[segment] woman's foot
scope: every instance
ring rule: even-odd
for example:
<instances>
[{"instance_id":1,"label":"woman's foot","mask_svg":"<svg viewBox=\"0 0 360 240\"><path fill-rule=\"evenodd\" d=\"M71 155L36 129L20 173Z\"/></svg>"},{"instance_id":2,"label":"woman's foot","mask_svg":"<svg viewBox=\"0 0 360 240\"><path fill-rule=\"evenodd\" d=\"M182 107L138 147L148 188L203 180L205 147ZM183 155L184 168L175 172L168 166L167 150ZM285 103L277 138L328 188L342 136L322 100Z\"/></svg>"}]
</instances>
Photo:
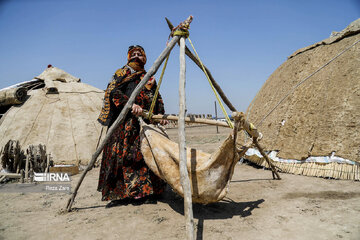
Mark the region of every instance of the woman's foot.
<instances>
[{"instance_id":1,"label":"woman's foot","mask_svg":"<svg viewBox=\"0 0 360 240\"><path fill-rule=\"evenodd\" d=\"M121 199L119 200L113 200L106 205L105 208L110 208L121 205L128 205L129 201L128 199Z\"/></svg>"},{"instance_id":2,"label":"woman's foot","mask_svg":"<svg viewBox=\"0 0 360 240\"><path fill-rule=\"evenodd\" d=\"M154 195L149 195L151 196L146 196L142 198L138 199L133 199L132 201L132 205L136 206L144 204L157 204L157 194L156 196Z\"/></svg>"},{"instance_id":3,"label":"woman's foot","mask_svg":"<svg viewBox=\"0 0 360 240\"><path fill-rule=\"evenodd\" d=\"M147 198L144 202L144 204L157 204L157 199L151 198Z\"/></svg>"}]
</instances>

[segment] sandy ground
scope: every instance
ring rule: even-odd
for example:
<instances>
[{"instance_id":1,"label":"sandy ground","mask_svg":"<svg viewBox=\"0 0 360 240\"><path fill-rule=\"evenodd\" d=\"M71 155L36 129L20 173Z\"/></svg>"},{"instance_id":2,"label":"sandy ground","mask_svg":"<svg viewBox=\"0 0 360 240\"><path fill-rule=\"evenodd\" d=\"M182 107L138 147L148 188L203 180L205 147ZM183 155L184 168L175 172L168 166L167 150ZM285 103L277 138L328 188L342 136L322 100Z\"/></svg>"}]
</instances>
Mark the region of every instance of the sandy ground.
<instances>
[{"instance_id":1,"label":"sandy ground","mask_svg":"<svg viewBox=\"0 0 360 240\"><path fill-rule=\"evenodd\" d=\"M194 205L195 231L196 239L351 239L360 239L360 182L333 180L285 174L281 174L282 180L272 180L271 172L244 164L238 164L231 182L228 195L222 202L206 205ZM105 209L106 202L100 200L101 194L96 191L99 168L95 168L86 177L80 189L74 205L74 211L69 213L62 213L61 209L65 206L69 195L62 193L0 193L0 239L162 239L185 239L185 229L183 211L183 201L168 188L163 199L156 204L146 204L138 206L129 205ZM210 152L216 149L230 130L221 128L218 135L215 127L192 127L187 129L187 141L190 146L199 148ZM169 135L176 140L177 129L169 129ZM74 187L80 175L72 177L72 186Z\"/></svg>"}]
</instances>

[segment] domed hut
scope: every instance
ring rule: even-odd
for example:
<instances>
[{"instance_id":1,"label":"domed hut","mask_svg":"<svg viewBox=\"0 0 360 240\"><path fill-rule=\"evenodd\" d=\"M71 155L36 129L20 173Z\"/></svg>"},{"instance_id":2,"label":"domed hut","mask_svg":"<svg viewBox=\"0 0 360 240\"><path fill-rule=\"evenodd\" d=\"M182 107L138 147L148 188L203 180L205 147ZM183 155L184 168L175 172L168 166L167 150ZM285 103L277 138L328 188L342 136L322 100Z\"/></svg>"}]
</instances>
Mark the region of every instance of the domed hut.
<instances>
[{"instance_id":1,"label":"domed hut","mask_svg":"<svg viewBox=\"0 0 360 240\"><path fill-rule=\"evenodd\" d=\"M359 169L360 159L360 24L360 18L352 23L341 32L333 32L329 38L297 51L288 58L267 80L255 97L247 110L247 117L263 134L262 144L269 153L275 165L279 167L284 172L313 176L326 177L340 179L360 179ZM247 158L258 165L265 166L265 162L255 150L250 149L247 153Z\"/></svg>"},{"instance_id":2,"label":"domed hut","mask_svg":"<svg viewBox=\"0 0 360 240\"><path fill-rule=\"evenodd\" d=\"M73 165L78 166L88 164L92 155L95 151L100 137L104 137L106 132L102 130L102 126L96 121L101 109L104 91L89 85L81 82L80 79L73 76L58 68L50 66L47 69L33 80L0 90L0 94L14 88L27 88L27 96L24 102L19 105L12 104L0 120L0 150L4 147L9 140L18 140L22 149L27 149L29 145L36 145L41 144L46 146L46 153L50 154L55 164L60 165Z\"/></svg>"}]
</instances>

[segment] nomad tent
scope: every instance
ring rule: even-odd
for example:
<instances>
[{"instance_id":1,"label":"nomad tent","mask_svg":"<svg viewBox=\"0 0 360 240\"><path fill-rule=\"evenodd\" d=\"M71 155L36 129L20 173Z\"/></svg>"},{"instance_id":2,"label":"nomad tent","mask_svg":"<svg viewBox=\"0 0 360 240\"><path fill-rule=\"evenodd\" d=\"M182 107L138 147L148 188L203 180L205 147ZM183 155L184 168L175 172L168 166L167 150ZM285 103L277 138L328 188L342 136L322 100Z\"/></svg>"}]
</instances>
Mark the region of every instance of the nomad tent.
<instances>
[{"instance_id":1,"label":"nomad tent","mask_svg":"<svg viewBox=\"0 0 360 240\"><path fill-rule=\"evenodd\" d=\"M297 51L288 58L268 79L257 94L247 110L247 117L264 135L262 142L276 166L280 167L283 172L312 176L327 177L339 179L354 179L359 180L360 146L360 18L352 23L341 32L333 32L329 38ZM255 150L250 149L247 153L247 159L261 166L266 166L265 162Z\"/></svg>"},{"instance_id":2,"label":"nomad tent","mask_svg":"<svg viewBox=\"0 0 360 240\"><path fill-rule=\"evenodd\" d=\"M33 80L19 84L0 90L0 103L12 103L5 106L9 109L2 116L0 120L0 150L4 147L9 140L18 140L22 149L26 151L29 145L36 145L41 144L46 146L46 153L51 155L54 164L77 165L86 165L91 158L91 156L96 149L100 134L105 135L105 131L102 131L102 126L96 121L102 105L103 91L84 83L81 83L79 78L73 76L60 69L49 65L45 71ZM17 89L21 89L27 96L20 95L19 100L12 100Z\"/></svg>"}]
</instances>

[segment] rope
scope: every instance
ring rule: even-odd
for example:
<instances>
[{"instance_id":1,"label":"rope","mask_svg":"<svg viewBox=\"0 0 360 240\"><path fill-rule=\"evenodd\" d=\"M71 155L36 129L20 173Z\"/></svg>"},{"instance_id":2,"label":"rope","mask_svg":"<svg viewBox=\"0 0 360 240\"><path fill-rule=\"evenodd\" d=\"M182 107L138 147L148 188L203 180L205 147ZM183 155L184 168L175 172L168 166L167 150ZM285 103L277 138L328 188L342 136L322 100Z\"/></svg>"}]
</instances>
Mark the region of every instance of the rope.
<instances>
[{"instance_id":1,"label":"rope","mask_svg":"<svg viewBox=\"0 0 360 240\"><path fill-rule=\"evenodd\" d=\"M189 36L189 31L187 30L182 29L178 29L174 31L172 35L175 36L185 36L187 39Z\"/></svg>"},{"instance_id":2,"label":"rope","mask_svg":"<svg viewBox=\"0 0 360 240\"><path fill-rule=\"evenodd\" d=\"M334 57L330 60L308 76L293 87L280 101L276 104L274 108L269 111L259 122L259 123L255 125L260 126L263 122L277 107L303 83L314 75L328 65L337 58L354 46L359 42L360 42L360 39L358 40L350 46L345 49L339 53Z\"/></svg>"},{"instance_id":3,"label":"rope","mask_svg":"<svg viewBox=\"0 0 360 240\"><path fill-rule=\"evenodd\" d=\"M189 16L189 18L182 22L176 27L173 27L170 34L169 35L167 42L168 44L169 38L175 36L185 36L187 39L189 35L190 24L192 21L193 17L191 16Z\"/></svg>"},{"instance_id":4,"label":"rope","mask_svg":"<svg viewBox=\"0 0 360 240\"><path fill-rule=\"evenodd\" d=\"M200 63L203 71L205 74L212 89L221 108L223 113L225 116L227 122L230 127L230 128L234 128L234 127L224 107L224 106L221 101L215 88L212 83L204 66L192 42L188 36L188 39L196 55L196 56Z\"/></svg>"},{"instance_id":5,"label":"rope","mask_svg":"<svg viewBox=\"0 0 360 240\"><path fill-rule=\"evenodd\" d=\"M150 120L153 112L158 95L159 91L162 81L163 77L168 61L170 54L170 52L166 59L164 64L160 78L154 95L150 108L148 116L149 121Z\"/></svg>"},{"instance_id":6,"label":"rope","mask_svg":"<svg viewBox=\"0 0 360 240\"><path fill-rule=\"evenodd\" d=\"M247 115L246 116L245 120L248 121L250 116L251 110L253 106L253 104L256 98L256 95L253 100L251 102L249 106L249 110ZM245 135L244 133L244 142L246 143L248 139L248 138L252 137L246 132L248 131L244 131Z\"/></svg>"}]
</instances>

